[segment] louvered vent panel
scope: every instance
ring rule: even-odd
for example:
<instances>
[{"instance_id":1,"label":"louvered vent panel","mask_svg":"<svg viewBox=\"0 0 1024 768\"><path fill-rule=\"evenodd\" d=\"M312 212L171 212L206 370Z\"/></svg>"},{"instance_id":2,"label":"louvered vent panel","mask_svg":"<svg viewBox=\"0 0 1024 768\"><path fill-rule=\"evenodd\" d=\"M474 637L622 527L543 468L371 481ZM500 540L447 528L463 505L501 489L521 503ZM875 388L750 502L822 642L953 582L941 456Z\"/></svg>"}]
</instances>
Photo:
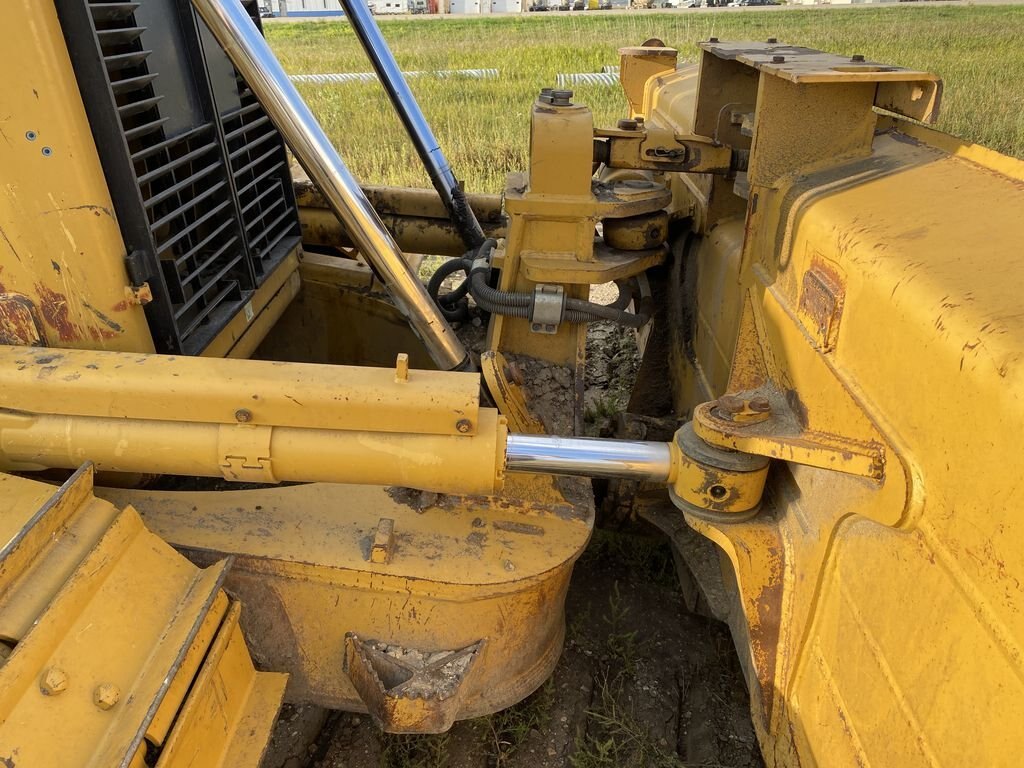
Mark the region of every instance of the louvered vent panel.
<instances>
[{"instance_id":1,"label":"louvered vent panel","mask_svg":"<svg viewBox=\"0 0 1024 768\"><path fill-rule=\"evenodd\" d=\"M298 242L299 228L283 141L245 84L186 0L140 0L136 2L98 2L94 0L56 0L64 31L130 257L129 274L135 282L149 281L156 299L146 309L159 352L198 354ZM256 3L244 3L258 25Z\"/></svg>"}]
</instances>

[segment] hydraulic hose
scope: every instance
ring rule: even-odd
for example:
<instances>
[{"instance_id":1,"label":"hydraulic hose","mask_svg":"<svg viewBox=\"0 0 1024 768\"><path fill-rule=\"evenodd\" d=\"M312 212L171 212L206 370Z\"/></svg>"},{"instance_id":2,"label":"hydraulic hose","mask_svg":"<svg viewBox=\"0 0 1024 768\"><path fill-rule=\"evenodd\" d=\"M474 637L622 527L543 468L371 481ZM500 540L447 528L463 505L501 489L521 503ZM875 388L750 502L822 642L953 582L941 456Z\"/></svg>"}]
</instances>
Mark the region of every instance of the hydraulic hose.
<instances>
[{"instance_id":1,"label":"hydraulic hose","mask_svg":"<svg viewBox=\"0 0 1024 768\"><path fill-rule=\"evenodd\" d=\"M488 283L490 268L490 256L496 244L495 239L487 239L480 248L469 272L469 290L478 306L493 314L529 319L533 311L534 297L532 293L504 291L491 287ZM564 301L562 321L576 324L608 321L634 328L642 327L650 318L645 306L637 313L628 312L624 309L633 298L632 291L620 283L618 298L608 306L570 297Z\"/></svg>"}]
</instances>

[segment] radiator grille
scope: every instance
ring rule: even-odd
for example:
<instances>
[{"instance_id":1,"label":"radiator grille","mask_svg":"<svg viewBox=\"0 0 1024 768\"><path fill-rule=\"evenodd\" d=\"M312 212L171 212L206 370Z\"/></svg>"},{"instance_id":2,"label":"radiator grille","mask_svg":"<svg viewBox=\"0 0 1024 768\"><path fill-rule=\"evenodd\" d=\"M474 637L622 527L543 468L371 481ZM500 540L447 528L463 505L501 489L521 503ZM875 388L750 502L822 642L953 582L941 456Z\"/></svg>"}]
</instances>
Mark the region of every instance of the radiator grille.
<instances>
[{"instance_id":1,"label":"radiator grille","mask_svg":"<svg viewBox=\"0 0 1024 768\"><path fill-rule=\"evenodd\" d=\"M186 0L139 0L135 2L99 2L95 0L56 0L61 22L129 254L129 275L134 282L149 281L155 298L146 311L159 352L198 354L299 241L299 227L283 141L249 89ZM244 2L255 24L260 25L256 2Z\"/></svg>"}]
</instances>

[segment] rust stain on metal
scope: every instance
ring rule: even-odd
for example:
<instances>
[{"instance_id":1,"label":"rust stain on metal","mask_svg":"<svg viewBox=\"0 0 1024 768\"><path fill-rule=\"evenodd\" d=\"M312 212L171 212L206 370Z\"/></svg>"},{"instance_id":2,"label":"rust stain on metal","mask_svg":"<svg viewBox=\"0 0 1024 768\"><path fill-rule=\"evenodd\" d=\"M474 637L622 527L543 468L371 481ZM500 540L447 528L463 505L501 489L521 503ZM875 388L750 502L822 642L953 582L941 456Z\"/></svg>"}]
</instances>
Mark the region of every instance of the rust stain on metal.
<instances>
[{"instance_id":1,"label":"rust stain on metal","mask_svg":"<svg viewBox=\"0 0 1024 768\"><path fill-rule=\"evenodd\" d=\"M77 341L81 339L81 332L75 324L70 321L69 314L68 300L64 295L50 289L41 283L36 283L35 287L40 299L40 310L43 317L48 324L57 331L60 341L65 342Z\"/></svg>"},{"instance_id":2,"label":"rust stain on metal","mask_svg":"<svg viewBox=\"0 0 1024 768\"><path fill-rule=\"evenodd\" d=\"M747 613L753 662L761 690L762 706L765 713L765 721L770 723L773 709L777 660L782 613L784 557L782 544L775 531L765 528L757 538L762 540L756 543L747 541L748 546L756 546L760 551L760 571L767 573L759 591L753 592L758 588L752 584Z\"/></svg>"},{"instance_id":3,"label":"rust stain on metal","mask_svg":"<svg viewBox=\"0 0 1024 768\"><path fill-rule=\"evenodd\" d=\"M44 346L45 342L34 306L29 298L21 295L0 293L0 343L12 345L31 346Z\"/></svg>"},{"instance_id":4,"label":"rust stain on metal","mask_svg":"<svg viewBox=\"0 0 1024 768\"><path fill-rule=\"evenodd\" d=\"M810 269L804 274L799 303L799 310L809 322L808 330L813 334L824 352L831 352L836 345L840 320L845 299L845 279L836 267L819 258L815 258Z\"/></svg>"}]
</instances>

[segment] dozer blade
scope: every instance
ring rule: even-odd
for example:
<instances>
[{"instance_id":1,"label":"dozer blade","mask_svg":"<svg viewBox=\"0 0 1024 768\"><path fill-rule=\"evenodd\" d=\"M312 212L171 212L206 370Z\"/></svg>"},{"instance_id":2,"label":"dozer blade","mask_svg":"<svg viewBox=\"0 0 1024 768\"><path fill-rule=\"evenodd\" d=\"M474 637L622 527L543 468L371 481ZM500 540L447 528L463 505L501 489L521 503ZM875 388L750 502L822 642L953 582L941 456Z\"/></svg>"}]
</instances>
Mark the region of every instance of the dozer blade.
<instances>
[{"instance_id":1,"label":"dozer blade","mask_svg":"<svg viewBox=\"0 0 1024 768\"><path fill-rule=\"evenodd\" d=\"M0 561L0 756L0 765L16 766L175 767L256 766L262 756L284 692L287 675L255 671L238 624L240 608L220 587L231 562L224 560L205 569L196 568L150 531L130 506L120 510L92 495L93 470L86 464L47 500L52 487L19 477L0 475Z\"/></svg>"}]
</instances>

